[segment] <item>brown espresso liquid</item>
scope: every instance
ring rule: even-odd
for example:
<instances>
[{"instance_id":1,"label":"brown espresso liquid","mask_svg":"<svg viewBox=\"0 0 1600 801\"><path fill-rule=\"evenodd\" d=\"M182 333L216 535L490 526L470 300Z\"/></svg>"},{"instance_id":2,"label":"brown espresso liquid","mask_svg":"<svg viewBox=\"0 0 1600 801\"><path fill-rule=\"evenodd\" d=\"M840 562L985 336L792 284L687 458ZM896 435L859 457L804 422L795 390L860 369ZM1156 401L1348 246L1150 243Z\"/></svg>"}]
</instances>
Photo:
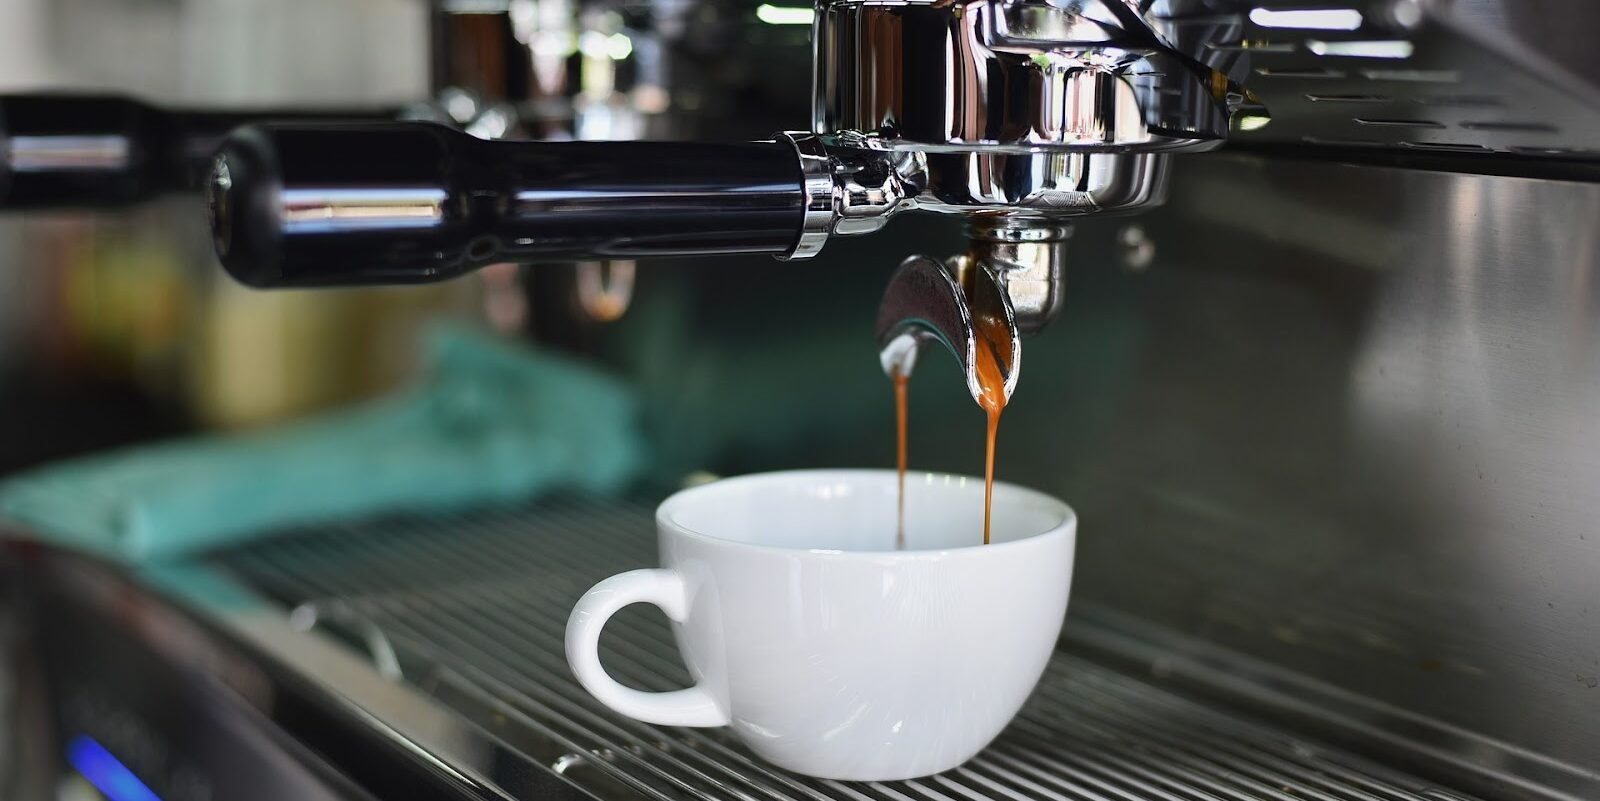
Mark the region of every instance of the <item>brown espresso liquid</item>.
<instances>
[{"instance_id":1,"label":"brown espresso liquid","mask_svg":"<svg viewBox=\"0 0 1600 801\"><path fill-rule=\"evenodd\" d=\"M894 374L893 379L895 390L897 425L898 508L897 515L896 550L905 549L905 484L907 468L907 426L908 382L909 376L897 370Z\"/></svg>"},{"instance_id":2,"label":"brown espresso liquid","mask_svg":"<svg viewBox=\"0 0 1600 801\"><path fill-rule=\"evenodd\" d=\"M980 338L977 344L975 368L980 384L979 403L987 415L985 463L985 496L983 542L988 545L991 540L992 507L995 455L998 423L1006 401L1004 390L1005 378L993 344Z\"/></svg>"},{"instance_id":3,"label":"brown espresso liquid","mask_svg":"<svg viewBox=\"0 0 1600 801\"><path fill-rule=\"evenodd\" d=\"M981 389L979 401L987 416L985 470L984 545L991 542L994 465L998 423L1006 401L1004 392L1005 378L993 343L979 339L975 366ZM908 376L897 372L893 376L896 407L897 437L898 501L897 515L896 550L905 549L905 483L907 468Z\"/></svg>"},{"instance_id":4,"label":"brown espresso liquid","mask_svg":"<svg viewBox=\"0 0 1600 801\"><path fill-rule=\"evenodd\" d=\"M1007 401L1005 390L1006 378L1013 364L1010 331L1003 319L977 314L973 320L976 335L974 368L980 388L978 403L987 416L985 462L985 491L983 544L991 543L994 469L998 422ZM897 371L893 375L895 391L897 423L898 504L896 542L897 549L905 548L905 482L907 463L908 376Z\"/></svg>"},{"instance_id":5,"label":"brown espresso liquid","mask_svg":"<svg viewBox=\"0 0 1600 801\"><path fill-rule=\"evenodd\" d=\"M972 320L975 336L974 370L979 387L978 402L987 417L985 463L985 499L983 543L991 543L993 487L997 432L1000 416L1007 402L1006 383L1015 366L1011 328L1003 317L1003 308L974 303ZM974 283L979 276L976 268L961 272L963 289L969 298L977 298Z\"/></svg>"}]
</instances>

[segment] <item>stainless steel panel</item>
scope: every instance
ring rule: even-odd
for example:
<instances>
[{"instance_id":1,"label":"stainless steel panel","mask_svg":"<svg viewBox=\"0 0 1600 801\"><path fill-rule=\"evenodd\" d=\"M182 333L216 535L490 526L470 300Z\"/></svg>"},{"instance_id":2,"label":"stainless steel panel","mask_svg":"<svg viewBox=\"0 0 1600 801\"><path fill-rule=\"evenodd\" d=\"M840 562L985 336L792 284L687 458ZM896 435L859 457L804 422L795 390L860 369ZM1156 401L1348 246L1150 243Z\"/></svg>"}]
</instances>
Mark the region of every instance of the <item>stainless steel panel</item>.
<instances>
[{"instance_id":1,"label":"stainless steel panel","mask_svg":"<svg viewBox=\"0 0 1600 801\"><path fill-rule=\"evenodd\" d=\"M1027 476L1057 487L1104 536L1084 539L1083 593L1111 605L1449 723L1596 770L1600 762L1600 422L1600 232L1600 186L1231 158L1185 160L1170 206L1140 223L1158 251L1152 269L1121 282L1137 299L1096 298L1090 282L1062 316L1067 326L1038 341L1017 394L1024 399L1053 360L1042 351L1093 332L1097 304L1110 299L1136 337L1119 356L1120 386L1075 386L1078 398L1105 392L1097 425L1084 424L1085 401L1019 407L1007 424L1030 433L1055 429L1055 457L1031 449ZM1065 351L1054 362L1065 372L1079 367Z\"/></svg>"},{"instance_id":2,"label":"stainless steel panel","mask_svg":"<svg viewBox=\"0 0 1600 801\"><path fill-rule=\"evenodd\" d=\"M1251 113L1235 121L1237 141L1333 145L1474 153L1511 152L1523 155L1593 158L1600 149L1600 74L1591 44L1598 18L1592 4L1575 0L1349 0L1339 3L1268 0L1205 2L1197 0L1146 0L1147 13L1178 47L1238 80L1258 96L1272 121Z\"/></svg>"}]
</instances>

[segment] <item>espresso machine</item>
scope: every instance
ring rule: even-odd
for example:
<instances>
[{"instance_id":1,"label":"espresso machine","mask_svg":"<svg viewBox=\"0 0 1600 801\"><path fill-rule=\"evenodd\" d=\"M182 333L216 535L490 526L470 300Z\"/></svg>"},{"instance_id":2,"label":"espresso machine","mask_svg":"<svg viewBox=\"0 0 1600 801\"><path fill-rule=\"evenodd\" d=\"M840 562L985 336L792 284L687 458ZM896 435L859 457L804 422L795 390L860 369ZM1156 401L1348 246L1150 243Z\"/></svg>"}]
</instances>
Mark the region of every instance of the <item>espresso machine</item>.
<instances>
[{"instance_id":1,"label":"espresso machine","mask_svg":"<svg viewBox=\"0 0 1600 801\"><path fill-rule=\"evenodd\" d=\"M294 287L430 281L449 278L496 261L769 253L789 262L813 259L832 237L873 234L901 212L921 210L960 216L971 244L954 272L929 259L907 264L888 290L880 333L888 366L922 341L943 341L961 357L976 396L971 300L991 298L1017 357L1016 334L1039 330L1059 313L1071 223L1081 215L1134 213L1164 200L1170 154L1213 149L1225 139L1231 118L1266 120L1264 109L1225 70L1238 56L1182 52L1136 10L1120 4L967 6L916 4L834 4L817 9L813 129L754 143L485 144L429 126L346 127L269 125L239 133L222 146L206 189L218 254L229 273L252 287Z\"/></svg>"},{"instance_id":2,"label":"espresso machine","mask_svg":"<svg viewBox=\"0 0 1600 801\"><path fill-rule=\"evenodd\" d=\"M979 347L1001 353L1008 399L1000 476L1068 499L1084 521L1072 605L1059 649L1029 705L994 745L960 770L917 781L858 784L803 778L766 766L719 732L641 724L606 711L575 684L561 651L564 615L596 578L653 561L652 487L630 500L558 497L519 507L312 527L158 568L119 568L17 539L10 549L20 661L12 694L33 794L85 773L135 776L146 797L477 798L867 801L1567 800L1600 797L1600 497L1595 496L1600 179L1600 72L1587 45L1600 15L1579 3L1416 0L1305 3L1282 0L830 0L812 8L662 3L521 16L530 57L598 18L598 32L649 30L664 53L702 48L637 84L660 88L589 107L640 114L626 141L596 141L548 124L581 93L571 82L516 111L526 138L473 136L460 120L254 121L223 138L196 181L221 267L260 289L431 283L507 262L631 282L626 314L589 314L582 354L637 378L671 472L888 462L888 373L916 370L912 465L973 473ZM709 93L739 83L706 52L809 20L812 73L780 81L749 111ZM618 681L654 692L690 684L659 612L630 609L613 620L601 648ZM743 393L693 394L685 377Z\"/></svg>"}]
</instances>

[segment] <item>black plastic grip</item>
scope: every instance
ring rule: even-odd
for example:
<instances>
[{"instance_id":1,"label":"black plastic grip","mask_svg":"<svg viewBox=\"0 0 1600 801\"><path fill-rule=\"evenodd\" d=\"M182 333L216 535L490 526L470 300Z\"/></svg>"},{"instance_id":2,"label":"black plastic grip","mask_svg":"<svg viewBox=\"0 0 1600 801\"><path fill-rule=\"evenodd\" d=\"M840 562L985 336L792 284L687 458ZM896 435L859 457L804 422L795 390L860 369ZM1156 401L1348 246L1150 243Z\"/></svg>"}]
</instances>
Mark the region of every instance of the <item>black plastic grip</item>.
<instances>
[{"instance_id":1,"label":"black plastic grip","mask_svg":"<svg viewBox=\"0 0 1600 801\"><path fill-rule=\"evenodd\" d=\"M346 126L260 125L236 130L220 148L207 190L218 257L233 276L252 287L280 287L415 283L446 279L492 263L736 253L786 253L797 243L804 216L802 170L794 147L782 142L735 143L484 141L440 125L420 122Z\"/></svg>"},{"instance_id":2,"label":"black plastic grip","mask_svg":"<svg viewBox=\"0 0 1600 801\"><path fill-rule=\"evenodd\" d=\"M162 109L121 96L81 94L0 95L0 209L113 206L142 200L165 192L198 189L207 174L216 145L232 128L263 119L370 121L396 118L397 108L362 112L271 109L223 112L199 112Z\"/></svg>"}]
</instances>

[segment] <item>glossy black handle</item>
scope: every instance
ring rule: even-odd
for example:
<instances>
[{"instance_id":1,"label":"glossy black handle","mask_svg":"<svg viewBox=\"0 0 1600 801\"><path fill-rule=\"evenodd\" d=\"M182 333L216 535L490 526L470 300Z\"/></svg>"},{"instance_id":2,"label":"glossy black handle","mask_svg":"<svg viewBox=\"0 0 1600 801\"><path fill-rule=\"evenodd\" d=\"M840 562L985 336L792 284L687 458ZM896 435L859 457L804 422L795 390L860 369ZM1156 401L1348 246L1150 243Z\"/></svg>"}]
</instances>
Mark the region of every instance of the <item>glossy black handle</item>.
<instances>
[{"instance_id":1,"label":"glossy black handle","mask_svg":"<svg viewBox=\"0 0 1600 801\"><path fill-rule=\"evenodd\" d=\"M267 125L245 127L231 135L219 150L208 188L214 242L224 267L241 282L257 287L419 283L449 278L491 263L735 253L788 253L798 240L804 212L800 163L792 144L776 142L736 143L484 141L431 122L349 126Z\"/></svg>"},{"instance_id":2,"label":"glossy black handle","mask_svg":"<svg viewBox=\"0 0 1600 801\"><path fill-rule=\"evenodd\" d=\"M227 132L248 122L262 119L323 120L394 119L398 109L379 109L363 112L269 109L229 112L200 112L163 109L122 96L81 94L0 95L0 209L72 206L81 207L117 205L141 200L168 191L198 189L207 173L213 151Z\"/></svg>"}]
</instances>

